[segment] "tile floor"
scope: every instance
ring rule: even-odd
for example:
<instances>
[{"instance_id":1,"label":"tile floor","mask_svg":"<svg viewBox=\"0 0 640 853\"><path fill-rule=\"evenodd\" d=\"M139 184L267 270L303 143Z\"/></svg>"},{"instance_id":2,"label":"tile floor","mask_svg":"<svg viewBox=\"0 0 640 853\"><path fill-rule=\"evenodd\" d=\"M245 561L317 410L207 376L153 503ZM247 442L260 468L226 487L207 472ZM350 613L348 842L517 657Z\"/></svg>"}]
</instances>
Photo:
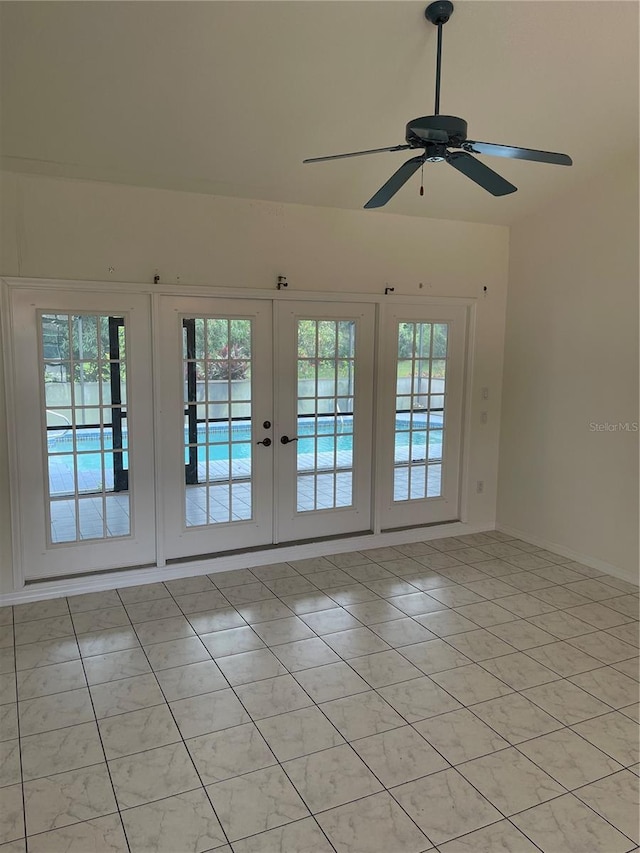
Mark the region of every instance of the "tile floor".
<instances>
[{"instance_id":1,"label":"tile floor","mask_svg":"<svg viewBox=\"0 0 640 853\"><path fill-rule=\"evenodd\" d=\"M638 849L638 588L500 533L486 533L184 579L0 609L0 852L219 853L488 853L503 851L558 853L623 853Z\"/></svg>"}]
</instances>

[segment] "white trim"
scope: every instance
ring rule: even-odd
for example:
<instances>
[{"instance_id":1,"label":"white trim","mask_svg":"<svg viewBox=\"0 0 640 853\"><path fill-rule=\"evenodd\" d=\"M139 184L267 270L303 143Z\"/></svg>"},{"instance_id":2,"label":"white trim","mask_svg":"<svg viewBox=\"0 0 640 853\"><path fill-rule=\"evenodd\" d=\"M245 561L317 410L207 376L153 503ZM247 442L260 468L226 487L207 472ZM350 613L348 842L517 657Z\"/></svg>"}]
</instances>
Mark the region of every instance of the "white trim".
<instances>
[{"instance_id":1,"label":"white trim","mask_svg":"<svg viewBox=\"0 0 640 853\"><path fill-rule=\"evenodd\" d=\"M482 532L495 529L491 524L466 525L459 522L378 534L367 534L340 539L320 540L305 544L287 545L241 554L235 554L181 563L163 567L154 566L148 568L109 572L78 578L30 584L21 590L0 596L0 606L10 605L90 592L94 592L239 569L266 565L277 562L297 560L363 549L397 545L451 536Z\"/></svg>"},{"instance_id":2,"label":"white trim","mask_svg":"<svg viewBox=\"0 0 640 853\"><path fill-rule=\"evenodd\" d=\"M634 578L633 573L609 563L573 550L551 541L532 535L527 531L505 525L496 524L495 529L499 531L538 546L542 549L551 551L568 558L568 561L575 561L602 572L633 583L638 583L638 574Z\"/></svg>"},{"instance_id":3,"label":"white trim","mask_svg":"<svg viewBox=\"0 0 640 853\"><path fill-rule=\"evenodd\" d=\"M94 280L70 280L58 279L5 277L1 279L10 289L18 288L41 289L47 291L53 289L77 290L107 292L117 292L153 294L163 294L173 296L214 296L224 298L266 299L280 301L294 300L299 301L388 303L438 305L471 305L477 303L477 297L451 297L416 294L411 295L351 292L345 291L312 291L291 289L283 290L259 288L237 288L221 287L211 284L194 285Z\"/></svg>"},{"instance_id":4,"label":"white trim","mask_svg":"<svg viewBox=\"0 0 640 853\"><path fill-rule=\"evenodd\" d=\"M467 309L464 363L463 394L461 421L462 434L459 482L459 490L460 500L459 505L460 519L464 524L467 520L469 514L468 507L469 501L470 479L471 444L473 407L472 403L474 386L475 352L477 325L477 303L475 302Z\"/></svg>"}]
</instances>

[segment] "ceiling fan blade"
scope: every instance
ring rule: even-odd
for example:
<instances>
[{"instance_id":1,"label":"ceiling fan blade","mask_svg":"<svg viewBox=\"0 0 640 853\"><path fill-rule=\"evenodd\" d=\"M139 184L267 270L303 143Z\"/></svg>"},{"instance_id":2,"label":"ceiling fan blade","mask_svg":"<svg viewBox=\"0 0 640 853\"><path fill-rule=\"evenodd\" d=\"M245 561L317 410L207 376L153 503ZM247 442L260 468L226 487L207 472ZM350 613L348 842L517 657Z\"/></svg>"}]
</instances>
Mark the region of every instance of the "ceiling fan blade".
<instances>
[{"instance_id":1,"label":"ceiling fan blade","mask_svg":"<svg viewBox=\"0 0 640 853\"><path fill-rule=\"evenodd\" d=\"M411 148L412 146L406 144L383 148L372 149L349 153L314 158L310 158L303 160L303 163L309 163L327 161L366 155L375 153L386 152L390 152L404 150Z\"/></svg>"},{"instance_id":2,"label":"ceiling fan blade","mask_svg":"<svg viewBox=\"0 0 640 853\"><path fill-rule=\"evenodd\" d=\"M365 209L378 208L384 206L422 165L424 161L424 156L419 156L406 161L376 193L364 206Z\"/></svg>"},{"instance_id":3,"label":"ceiling fan blade","mask_svg":"<svg viewBox=\"0 0 640 853\"><path fill-rule=\"evenodd\" d=\"M461 152L447 152L446 157L447 162L459 171L495 196L500 196L515 192L517 188L483 163L462 150Z\"/></svg>"},{"instance_id":4,"label":"ceiling fan blade","mask_svg":"<svg viewBox=\"0 0 640 853\"><path fill-rule=\"evenodd\" d=\"M463 144L463 148L468 151L474 153L533 161L570 166L572 165L572 159L566 154L536 150L483 142L475 142L469 140Z\"/></svg>"}]
</instances>

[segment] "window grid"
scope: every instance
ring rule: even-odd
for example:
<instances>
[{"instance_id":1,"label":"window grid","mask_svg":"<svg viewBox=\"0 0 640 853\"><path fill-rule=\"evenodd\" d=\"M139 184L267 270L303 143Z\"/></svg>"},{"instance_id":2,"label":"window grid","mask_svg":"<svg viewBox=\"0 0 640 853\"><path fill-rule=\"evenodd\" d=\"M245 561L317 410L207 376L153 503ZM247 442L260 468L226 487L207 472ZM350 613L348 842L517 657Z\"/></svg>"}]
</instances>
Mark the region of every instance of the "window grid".
<instances>
[{"instance_id":1,"label":"window grid","mask_svg":"<svg viewBox=\"0 0 640 853\"><path fill-rule=\"evenodd\" d=\"M104 394L105 370L111 387L124 388L126 365L124 319L100 315L80 314L50 314L45 312L40 315L41 341L41 375L44 418L45 457L47 461L47 506L49 541L56 544L129 536L131 530L128 485L128 454L124 447L114 447L113 435L116 418L127 419L126 407L112 400L111 391L107 402ZM114 469L123 473L117 484L114 479ZM115 354L110 352L115 328ZM56 431L56 419L62 422ZM108 432L112 441L104 441ZM87 395L94 400L87 404Z\"/></svg>"},{"instance_id":2,"label":"window grid","mask_svg":"<svg viewBox=\"0 0 640 853\"><path fill-rule=\"evenodd\" d=\"M442 493L443 453L445 431L446 383L448 356L448 323L414 323L400 322L398 326L398 348L396 390L396 414L394 442L394 502L440 497Z\"/></svg>"},{"instance_id":3,"label":"window grid","mask_svg":"<svg viewBox=\"0 0 640 853\"><path fill-rule=\"evenodd\" d=\"M253 502L251 472L252 465L251 390L251 343L252 327L250 319L206 318L186 318L183 322L183 368L185 380L185 411L186 419L184 445L186 471L185 522L187 528L251 520ZM195 348L190 352L188 325L192 324ZM248 387L241 382L249 379Z\"/></svg>"},{"instance_id":4,"label":"window grid","mask_svg":"<svg viewBox=\"0 0 640 853\"><path fill-rule=\"evenodd\" d=\"M297 512L303 512L348 507L353 506L353 462L354 426L353 405L355 397L355 320L298 320L298 392L297 401L298 423L297 462Z\"/></svg>"}]
</instances>

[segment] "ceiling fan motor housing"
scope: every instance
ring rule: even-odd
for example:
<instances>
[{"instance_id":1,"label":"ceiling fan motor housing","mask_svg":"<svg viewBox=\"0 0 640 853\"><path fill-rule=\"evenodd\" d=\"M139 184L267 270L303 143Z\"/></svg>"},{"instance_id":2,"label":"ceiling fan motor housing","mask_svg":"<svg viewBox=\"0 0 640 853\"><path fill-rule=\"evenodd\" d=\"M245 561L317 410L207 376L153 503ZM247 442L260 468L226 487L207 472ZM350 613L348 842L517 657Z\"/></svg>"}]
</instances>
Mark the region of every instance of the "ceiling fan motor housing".
<instances>
[{"instance_id":1,"label":"ceiling fan motor housing","mask_svg":"<svg viewBox=\"0 0 640 853\"><path fill-rule=\"evenodd\" d=\"M467 122L458 117L442 115L434 115L413 119L406 126L406 142L413 147L424 147L430 143L438 143L454 147L460 147L467 137Z\"/></svg>"}]
</instances>

